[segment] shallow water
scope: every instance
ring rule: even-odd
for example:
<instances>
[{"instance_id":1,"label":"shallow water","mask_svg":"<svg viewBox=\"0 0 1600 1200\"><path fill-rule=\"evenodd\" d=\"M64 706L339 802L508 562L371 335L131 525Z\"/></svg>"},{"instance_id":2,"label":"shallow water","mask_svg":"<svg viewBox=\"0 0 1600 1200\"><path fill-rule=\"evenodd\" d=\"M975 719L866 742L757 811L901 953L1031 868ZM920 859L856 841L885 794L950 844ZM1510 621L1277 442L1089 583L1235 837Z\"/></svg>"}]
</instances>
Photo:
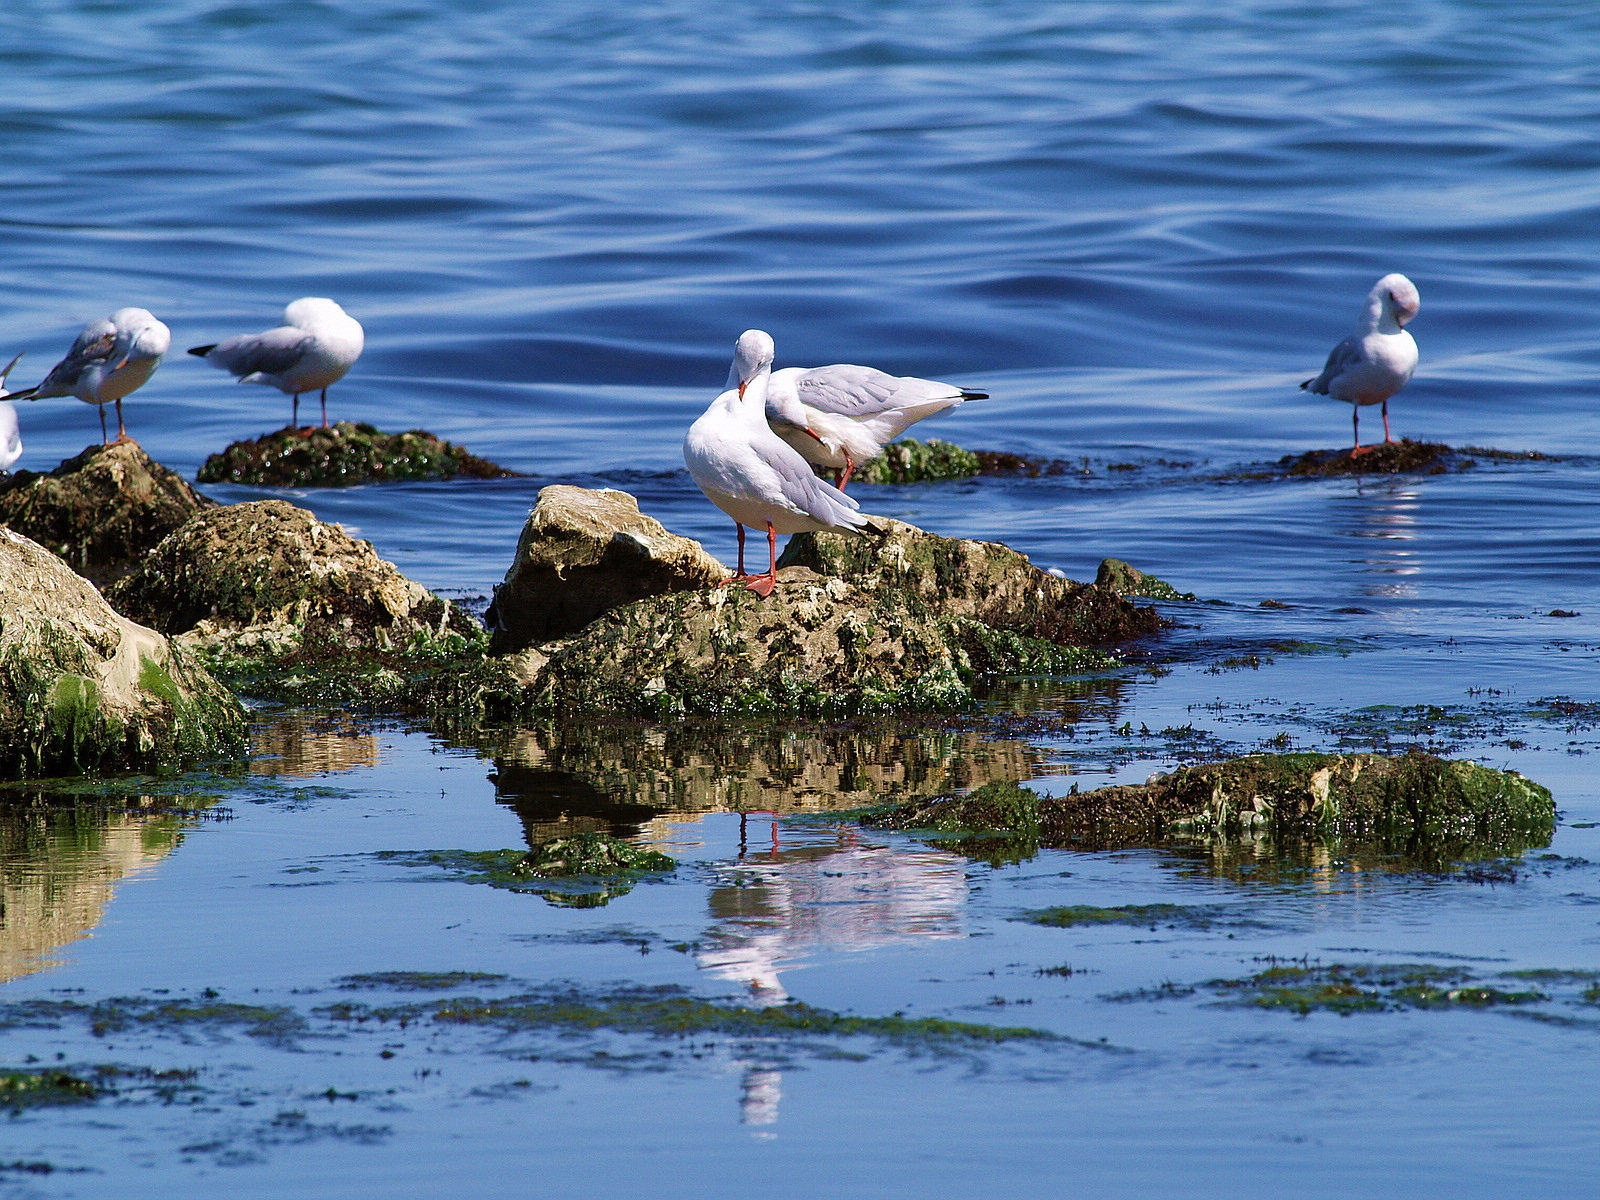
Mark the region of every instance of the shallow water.
<instances>
[{"instance_id":1,"label":"shallow water","mask_svg":"<svg viewBox=\"0 0 1600 1200\"><path fill-rule=\"evenodd\" d=\"M189 477L207 453L285 422L287 397L232 383L180 349L271 324L296 295L333 295L367 326L368 351L329 397L333 416L436 431L528 478L287 493L447 595L481 598L502 575L537 488L554 481L625 487L666 524L730 559L733 532L681 471L680 436L718 387L739 330L770 329L782 364L852 360L985 388L993 395L918 429L968 445L1071 459L1069 474L858 491L865 507L952 535L999 538L1078 578L1114 554L1197 594L1155 656L1103 681L1041 681L1006 691L972 722L893 728L696 731L631 726L486 732L469 747L335 717L263 713L249 776L128 785L112 808L15 808L5 827L2 1005L172 998L287 1007L308 1024L289 1042L229 1021L147 1021L100 1033L65 1011L4 1033L4 1062L200 1069L188 1092L127 1079L117 1100L23 1113L0 1134L0 1189L37 1196L626 1193L919 1194L1357 1194L1586 1195L1597 1123L1591 1049L1599 1017L1581 973L1600 971L1597 661L1600 647L1595 85L1593 6L1529 3L978 5L790 3L743 9L292 0L266 9L202 0L128 6L30 1L0 12L4 169L2 354L28 353L13 382L34 383L86 320L137 302L173 326L176 352L126 407L130 432ZM1268 742L1306 748L1426 746L1521 771L1553 788L1563 819L1552 844L1507 863L1433 873L1357 856L1289 863L1193 850L1049 853L1001 867L827 817L828 811L1010 778L1084 787ZM496 973L505 981L455 980L447 995L672 984L700 996L1040 1028L1070 1040L975 1047L856 1038L689 1037L336 1022L327 1005L415 1001L399 980L350 991L346 977L396 971ZM1401 480L1235 479L1237 469L1348 440L1345 407L1298 392L1387 270L1419 283L1421 368L1390 414L1397 435L1546 455ZM1527 1006L1306 1016L1232 1005L1208 984L1283 963L1452 965L1503 989L1525 968L1568 971ZM678 855L680 872L588 910L477 885L381 852L493 849L603 825ZM1209 905L1209 924L1043 928L1013 918L1048 905ZM26 468L47 469L98 431L91 408L61 399L22 407ZM175 785L198 796L182 814L164 806Z\"/></svg>"}]
</instances>

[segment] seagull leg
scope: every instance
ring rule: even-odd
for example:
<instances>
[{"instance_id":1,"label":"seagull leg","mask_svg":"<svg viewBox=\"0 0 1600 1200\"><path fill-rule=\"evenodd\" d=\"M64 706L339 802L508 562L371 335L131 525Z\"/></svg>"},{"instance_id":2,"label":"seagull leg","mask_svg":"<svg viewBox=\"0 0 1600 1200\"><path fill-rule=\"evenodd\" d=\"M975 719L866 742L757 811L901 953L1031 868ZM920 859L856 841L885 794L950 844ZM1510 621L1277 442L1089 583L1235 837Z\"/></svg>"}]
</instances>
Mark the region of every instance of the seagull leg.
<instances>
[{"instance_id":1,"label":"seagull leg","mask_svg":"<svg viewBox=\"0 0 1600 1200\"><path fill-rule=\"evenodd\" d=\"M121 397L115 401L115 406L118 424L119 432L117 443L133 440L127 435L125 428L121 406ZM101 410L103 420L103 406Z\"/></svg>"},{"instance_id":2,"label":"seagull leg","mask_svg":"<svg viewBox=\"0 0 1600 1200\"><path fill-rule=\"evenodd\" d=\"M98 408L102 430L102 444L108 446L109 442L103 405L99 405Z\"/></svg>"},{"instance_id":3,"label":"seagull leg","mask_svg":"<svg viewBox=\"0 0 1600 1200\"><path fill-rule=\"evenodd\" d=\"M321 389L321 410L322 422L321 426L324 430L329 428L326 407L326 389Z\"/></svg>"},{"instance_id":4,"label":"seagull leg","mask_svg":"<svg viewBox=\"0 0 1600 1200\"><path fill-rule=\"evenodd\" d=\"M1387 400L1385 399L1382 403L1381 411L1385 433L1385 443L1390 444L1394 442L1390 432L1387 414Z\"/></svg>"},{"instance_id":5,"label":"seagull leg","mask_svg":"<svg viewBox=\"0 0 1600 1200\"><path fill-rule=\"evenodd\" d=\"M843 492L857 465L848 450L844 450L846 465L837 484L838 489Z\"/></svg>"},{"instance_id":6,"label":"seagull leg","mask_svg":"<svg viewBox=\"0 0 1600 1200\"><path fill-rule=\"evenodd\" d=\"M291 430L298 431L298 410L299 392L293 394L292 399L292 409Z\"/></svg>"},{"instance_id":7,"label":"seagull leg","mask_svg":"<svg viewBox=\"0 0 1600 1200\"><path fill-rule=\"evenodd\" d=\"M1363 448L1359 443L1359 405L1352 405L1352 419L1355 445L1351 452L1352 459L1371 448Z\"/></svg>"},{"instance_id":8,"label":"seagull leg","mask_svg":"<svg viewBox=\"0 0 1600 1200\"><path fill-rule=\"evenodd\" d=\"M732 583L741 581L748 578L744 565L745 543L745 530L743 525L736 521L736 529L738 549L738 566L735 574L721 581L720 586L725 586Z\"/></svg>"},{"instance_id":9,"label":"seagull leg","mask_svg":"<svg viewBox=\"0 0 1600 1200\"><path fill-rule=\"evenodd\" d=\"M776 531L770 520L766 524L769 547L769 571L763 574L748 577L744 585L764 598L770 596L776 582Z\"/></svg>"}]
</instances>

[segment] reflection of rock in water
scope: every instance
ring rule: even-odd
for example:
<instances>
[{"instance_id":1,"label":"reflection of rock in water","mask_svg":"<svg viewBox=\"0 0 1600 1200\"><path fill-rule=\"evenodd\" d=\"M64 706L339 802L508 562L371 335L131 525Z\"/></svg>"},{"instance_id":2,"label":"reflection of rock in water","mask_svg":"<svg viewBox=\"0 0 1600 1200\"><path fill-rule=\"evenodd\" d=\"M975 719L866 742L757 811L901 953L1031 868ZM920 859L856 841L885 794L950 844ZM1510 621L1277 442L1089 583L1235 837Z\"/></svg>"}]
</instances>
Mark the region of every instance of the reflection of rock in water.
<instances>
[{"instance_id":1,"label":"reflection of rock in water","mask_svg":"<svg viewBox=\"0 0 1600 1200\"><path fill-rule=\"evenodd\" d=\"M251 732L251 773L264 776L310 777L362 767L375 766L379 760L379 740L347 717L317 717L291 712L255 723Z\"/></svg>"},{"instance_id":2,"label":"reflection of rock in water","mask_svg":"<svg viewBox=\"0 0 1600 1200\"><path fill-rule=\"evenodd\" d=\"M59 965L49 952L88 935L100 921L117 882L166 856L179 842L185 818L172 814L154 815L9 807L0 817L0 981L7 981Z\"/></svg>"},{"instance_id":3,"label":"reflection of rock in water","mask_svg":"<svg viewBox=\"0 0 1600 1200\"><path fill-rule=\"evenodd\" d=\"M495 782L499 799L518 811L530 829L567 832L592 826L627 833L659 812L699 813L721 811L829 811L928 797L997 780L1014 781L1034 776L1039 754L1023 742L986 738L975 733L882 726L842 728L761 725L681 726L596 722L528 728L515 734L495 753Z\"/></svg>"},{"instance_id":4,"label":"reflection of rock in water","mask_svg":"<svg viewBox=\"0 0 1600 1200\"><path fill-rule=\"evenodd\" d=\"M697 960L714 977L742 982L757 1002L780 1003L789 998L779 974L819 950L859 951L918 939L959 937L968 884L961 859L941 851L864 843L855 827L839 829L834 843L783 849L760 849L718 868L719 885L710 892L709 907L714 923L702 943Z\"/></svg>"}]
</instances>

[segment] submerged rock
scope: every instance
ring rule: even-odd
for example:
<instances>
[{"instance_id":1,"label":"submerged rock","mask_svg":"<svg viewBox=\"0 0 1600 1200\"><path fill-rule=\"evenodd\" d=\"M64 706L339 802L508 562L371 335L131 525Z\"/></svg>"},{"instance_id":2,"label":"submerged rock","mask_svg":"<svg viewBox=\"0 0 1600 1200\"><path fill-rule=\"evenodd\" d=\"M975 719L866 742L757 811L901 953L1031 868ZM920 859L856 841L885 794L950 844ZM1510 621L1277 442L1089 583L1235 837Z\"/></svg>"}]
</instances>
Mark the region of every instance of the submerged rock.
<instances>
[{"instance_id":1,"label":"submerged rock","mask_svg":"<svg viewBox=\"0 0 1600 1200\"><path fill-rule=\"evenodd\" d=\"M639 512L637 500L627 492L556 485L543 488L520 537L515 558L486 615L494 652L510 652L578 631L602 613L647 596L705 588L727 577L731 572L694 541L669 533L658 521Z\"/></svg>"},{"instance_id":2,"label":"submerged rock","mask_svg":"<svg viewBox=\"0 0 1600 1200\"><path fill-rule=\"evenodd\" d=\"M1187 838L1267 838L1279 844L1326 842L1372 844L1426 858L1512 853L1547 843L1554 830L1555 806L1550 791L1516 774L1414 751L1403 755L1263 754L1181 768L1140 785L1118 785L1051 798L1012 784L988 785L965 797L903 807L872 821L889 827L1019 837L1035 845L1097 849L1156 844Z\"/></svg>"},{"instance_id":3,"label":"submerged rock","mask_svg":"<svg viewBox=\"0 0 1600 1200\"><path fill-rule=\"evenodd\" d=\"M54 552L79 573L101 582L116 577L137 563L153 547L192 516L215 505L176 474L152 460L137 443L131 441L91 446L46 474L22 471L0 481L0 523Z\"/></svg>"},{"instance_id":4,"label":"submerged rock","mask_svg":"<svg viewBox=\"0 0 1600 1200\"><path fill-rule=\"evenodd\" d=\"M376 554L372 546L284 501L266 500L215 508L201 514L162 542L135 571L112 587L108 596L119 609L188 644L276 657L298 650L339 660L353 651L398 649L417 639L479 632L471 618L409 579Z\"/></svg>"},{"instance_id":5,"label":"submerged rock","mask_svg":"<svg viewBox=\"0 0 1600 1200\"><path fill-rule=\"evenodd\" d=\"M937 438L922 442L912 438L903 438L885 446L881 454L860 465L855 477L865 482L880 484L897 484L969 478L980 474L981 465L977 454Z\"/></svg>"},{"instance_id":6,"label":"submerged rock","mask_svg":"<svg viewBox=\"0 0 1600 1200\"><path fill-rule=\"evenodd\" d=\"M192 760L243 755L245 747L245 716L235 699L187 654L159 633L117 614L91 585L43 548L12 531L0 530L0 751L0 776L9 778L102 771L167 768Z\"/></svg>"},{"instance_id":7,"label":"submerged rock","mask_svg":"<svg viewBox=\"0 0 1600 1200\"><path fill-rule=\"evenodd\" d=\"M1281 472L1292 477L1322 477L1351 475L1408 473L1440 474L1473 466L1472 461L1444 444L1424 443L1405 439L1392 443L1376 443L1364 448L1358 456L1351 449L1312 451L1296 456L1286 456L1277 463Z\"/></svg>"},{"instance_id":8,"label":"submerged rock","mask_svg":"<svg viewBox=\"0 0 1600 1200\"><path fill-rule=\"evenodd\" d=\"M329 428L286 428L254 440L236 442L206 459L197 476L199 482L225 482L275 486L312 486L335 487L377 482L463 478L494 479L518 474L419 429L399 434L384 433L365 423L340 422Z\"/></svg>"},{"instance_id":9,"label":"submerged rock","mask_svg":"<svg viewBox=\"0 0 1600 1200\"><path fill-rule=\"evenodd\" d=\"M1107 585L1075 582L1040 570L1024 555L1000 543L941 537L896 520L880 519L881 538L831 533L794 535L780 560L780 566L805 566L821 574L842 577L863 590L914 597L944 616L972 618L991 628L1062 645L1115 646L1158 631L1162 622L1152 607L1134 607Z\"/></svg>"}]
</instances>

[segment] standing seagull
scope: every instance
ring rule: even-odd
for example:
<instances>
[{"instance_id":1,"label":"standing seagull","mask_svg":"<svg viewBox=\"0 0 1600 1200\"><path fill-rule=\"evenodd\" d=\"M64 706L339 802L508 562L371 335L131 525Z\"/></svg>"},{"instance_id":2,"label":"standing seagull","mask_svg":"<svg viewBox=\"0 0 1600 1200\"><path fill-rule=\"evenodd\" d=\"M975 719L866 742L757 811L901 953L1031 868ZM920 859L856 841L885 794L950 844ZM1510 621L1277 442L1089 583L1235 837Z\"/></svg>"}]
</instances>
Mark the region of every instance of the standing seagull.
<instances>
[{"instance_id":1,"label":"standing seagull","mask_svg":"<svg viewBox=\"0 0 1600 1200\"><path fill-rule=\"evenodd\" d=\"M1363 315L1355 330L1333 349L1320 376L1302 383L1300 388L1352 403L1352 418L1355 444L1352 457L1372 448L1359 445L1359 407L1381 403L1386 444L1393 442L1387 419L1387 400L1403 388L1411 378L1418 362L1418 348L1411 334L1402 327L1419 312L1420 298L1417 288L1404 274L1392 273L1381 278L1368 295Z\"/></svg>"},{"instance_id":2,"label":"standing seagull","mask_svg":"<svg viewBox=\"0 0 1600 1200\"><path fill-rule=\"evenodd\" d=\"M19 353L0 373L0 474L6 474L20 457L23 449L18 420L14 405L4 398L12 394L5 389L5 381L22 357Z\"/></svg>"},{"instance_id":3,"label":"standing seagull","mask_svg":"<svg viewBox=\"0 0 1600 1200\"><path fill-rule=\"evenodd\" d=\"M115 403L120 442L128 440L121 410L121 399L139 388L150 378L170 346L170 329L144 308L130 307L117 310L110 318L91 322L81 331L65 358L55 365L39 385L12 394L12 399L30 400L71 395L100 407L103 443L108 445L104 404Z\"/></svg>"},{"instance_id":4,"label":"standing seagull","mask_svg":"<svg viewBox=\"0 0 1600 1200\"><path fill-rule=\"evenodd\" d=\"M776 535L835 529L861 532L870 527L870 518L858 512L857 501L818 479L808 462L774 432L765 418L767 384L774 355L774 340L762 330L748 330L738 338L726 388L689 430L682 449L690 474L712 502L736 521L739 553L737 574L725 582L740 581L761 596L769 596L776 582ZM769 570L761 575L747 575L744 565L745 527L766 530L769 547Z\"/></svg>"},{"instance_id":5,"label":"standing seagull","mask_svg":"<svg viewBox=\"0 0 1600 1200\"><path fill-rule=\"evenodd\" d=\"M308 297L289 303L284 310L285 325L256 334L237 336L216 344L192 348L188 352L236 375L240 382L270 384L293 396L291 429L298 429L298 402L301 392L321 391L322 428L327 428L326 389L345 375L364 349L364 328L331 299Z\"/></svg>"},{"instance_id":6,"label":"standing seagull","mask_svg":"<svg viewBox=\"0 0 1600 1200\"><path fill-rule=\"evenodd\" d=\"M772 373L767 389L766 416L775 432L810 462L837 471L837 485L842 491L859 464L873 457L913 423L968 400L985 399L988 394L915 377L895 377L870 367L839 364L815 368L786 368Z\"/></svg>"}]
</instances>

